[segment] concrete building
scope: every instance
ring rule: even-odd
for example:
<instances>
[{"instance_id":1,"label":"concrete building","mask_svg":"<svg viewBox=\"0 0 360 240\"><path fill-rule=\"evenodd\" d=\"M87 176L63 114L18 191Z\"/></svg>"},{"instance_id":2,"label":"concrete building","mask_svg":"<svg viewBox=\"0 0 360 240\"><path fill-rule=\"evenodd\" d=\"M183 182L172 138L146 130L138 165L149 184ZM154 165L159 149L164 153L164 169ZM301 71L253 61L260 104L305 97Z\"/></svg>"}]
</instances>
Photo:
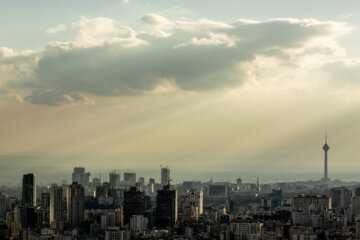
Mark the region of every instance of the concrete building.
<instances>
[{"instance_id":1,"label":"concrete building","mask_svg":"<svg viewBox=\"0 0 360 240\"><path fill-rule=\"evenodd\" d=\"M120 174L115 171L111 172L109 174L109 182L111 186L111 187L116 188L118 188L120 185Z\"/></svg>"},{"instance_id":2,"label":"concrete building","mask_svg":"<svg viewBox=\"0 0 360 240\"><path fill-rule=\"evenodd\" d=\"M72 175L72 182L76 182L83 186L85 186L85 168L83 167L76 167L75 166L74 171Z\"/></svg>"},{"instance_id":3,"label":"concrete building","mask_svg":"<svg viewBox=\"0 0 360 240\"><path fill-rule=\"evenodd\" d=\"M158 189L157 196L156 205L155 222L155 226L159 228L165 229L173 226L177 223L178 213L177 194L177 190L173 189L170 184L163 186L163 189L159 190Z\"/></svg>"},{"instance_id":4,"label":"concrete building","mask_svg":"<svg viewBox=\"0 0 360 240\"><path fill-rule=\"evenodd\" d=\"M125 184L131 186L135 186L136 182L136 173L126 172L124 174L124 180Z\"/></svg>"},{"instance_id":5,"label":"concrete building","mask_svg":"<svg viewBox=\"0 0 360 240\"><path fill-rule=\"evenodd\" d=\"M331 209L331 198L328 197L324 195L306 195L302 194L292 198L292 205L293 209L303 211L308 211L310 210L315 212L319 212L326 211L330 209Z\"/></svg>"},{"instance_id":6,"label":"concrete building","mask_svg":"<svg viewBox=\"0 0 360 240\"><path fill-rule=\"evenodd\" d=\"M59 222L63 221L63 211L64 213L63 204L63 188L55 185L50 187L50 224L52 224L54 222Z\"/></svg>"},{"instance_id":7,"label":"concrete building","mask_svg":"<svg viewBox=\"0 0 360 240\"><path fill-rule=\"evenodd\" d=\"M230 223L230 230L234 232L238 237L239 240L243 240L251 238L255 238L252 236L256 235L258 237L260 237L262 228L262 223L258 222L253 222L250 220L241 220L243 221L239 221Z\"/></svg>"},{"instance_id":8,"label":"concrete building","mask_svg":"<svg viewBox=\"0 0 360 240\"><path fill-rule=\"evenodd\" d=\"M169 180L170 180L170 168L166 167L161 167L161 184L162 186L167 185Z\"/></svg>"},{"instance_id":9,"label":"concrete building","mask_svg":"<svg viewBox=\"0 0 360 240\"><path fill-rule=\"evenodd\" d=\"M134 215L142 215L145 208L145 201L144 192L140 190L136 187L131 187L130 189L124 192L124 221L125 225L130 223L130 218Z\"/></svg>"},{"instance_id":10,"label":"concrete building","mask_svg":"<svg viewBox=\"0 0 360 240\"><path fill-rule=\"evenodd\" d=\"M202 215L203 213L203 193L201 190L197 189L192 189L188 191L185 194L180 197L180 208L182 212L183 212L186 207L193 207L197 208L198 212L197 215Z\"/></svg>"},{"instance_id":11,"label":"concrete building","mask_svg":"<svg viewBox=\"0 0 360 240\"><path fill-rule=\"evenodd\" d=\"M142 215L133 215L130 220L130 230L137 231L146 230L148 227L148 219Z\"/></svg>"},{"instance_id":12,"label":"concrete building","mask_svg":"<svg viewBox=\"0 0 360 240\"><path fill-rule=\"evenodd\" d=\"M84 191L84 187L76 182L75 182L67 187L67 222L73 227L80 226L83 224L84 220L84 210L85 204Z\"/></svg>"}]
</instances>

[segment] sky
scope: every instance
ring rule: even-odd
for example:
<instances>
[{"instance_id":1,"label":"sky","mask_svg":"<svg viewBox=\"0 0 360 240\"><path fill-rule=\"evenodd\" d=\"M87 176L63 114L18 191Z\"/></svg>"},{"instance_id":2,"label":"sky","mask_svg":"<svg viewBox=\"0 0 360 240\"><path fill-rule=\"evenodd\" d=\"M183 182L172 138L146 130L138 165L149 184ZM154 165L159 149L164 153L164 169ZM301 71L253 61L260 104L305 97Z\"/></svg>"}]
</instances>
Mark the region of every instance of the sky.
<instances>
[{"instance_id":1,"label":"sky","mask_svg":"<svg viewBox=\"0 0 360 240\"><path fill-rule=\"evenodd\" d=\"M160 179L160 164L171 167L173 181L209 179L234 181L237 176L256 182L256 176L266 176L267 181L318 178L322 178L324 133L328 132L330 178L359 180L360 93L360 4L358 0L341 1L327 0L308 1L268 0L249 1L189 0L176 1L162 0L118 0L8 1L2 0L0 7L0 182L19 182L23 173L36 172L41 181L53 181L69 177L74 166L84 166L94 177L114 169L135 171L147 177L154 176Z\"/></svg>"}]
</instances>

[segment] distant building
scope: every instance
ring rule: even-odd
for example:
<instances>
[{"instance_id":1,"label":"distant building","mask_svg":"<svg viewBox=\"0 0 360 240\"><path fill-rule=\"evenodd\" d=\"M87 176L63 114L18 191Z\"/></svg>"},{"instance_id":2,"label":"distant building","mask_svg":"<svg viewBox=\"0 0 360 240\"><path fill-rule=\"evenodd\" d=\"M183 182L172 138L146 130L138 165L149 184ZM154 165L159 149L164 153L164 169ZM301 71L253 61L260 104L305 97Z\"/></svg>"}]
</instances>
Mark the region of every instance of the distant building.
<instances>
[{"instance_id":1,"label":"distant building","mask_svg":"<svg viewBox=\"0 0 360 240\"><path fill-rule=\"evenodd\" d=\"M192 207L196 208L197 212L197 215L202 215L203 213L203 193L201 190L195 189L191 189L179 198L181 199L180 206L181 211L183 212L186 207Z\"/></svg>"},{"instance_id":2,"label":"distant building","mask_svg":"<svg viewBox=\"0 0 360 240\"><path fill-rule=\"evenodd\" d=\"M144 177L140 177L138 180L138 182L141 187L145 186L145 178Z\"/></svg>"},{"instance_id":3,"label":"distant building","mask_svg":"<svg viewBox=\"0 0 360 240\"><path fill-rule=\"evenodd\" d=\"M83 224L84 218L84 208L85 204L84 191L84 187L76 182L75 182L67 187L67 220L69 224L73 227L80 226Z\"/></svg>"},{"instance_id":4,"label":"distant building","mask_svg":"<svg viewBox=\"0 0 360 240\"><path fill-rule=\"evenodd\" d=\"M236 183L238 186L242 184L242 179L241 178L237 178L236 181Z\"/></svg>"},{"instance_id":5,"label":"distant building","mask_svg":"<svg viewBox=\"0 0 360 240\"><path fill-rule=\"evenodd\" d=\"M163 187L163 189L159 190L158 190L157 194L156 207L155 222L155 226L159 228L165 229L169 227L173 227L176 224L178 215L177 192L178 191L174 189L168 184Z\"/></svg>"},{"instance_id":6,"label":"distant building","mask_svg":"<svg viewBox=\"0 0 360 240\"><path fill-rule=\"evenodd\" d=\"M72 182L76 182L83 186L85 186L85 168L83 167L76 167L75 166L74 171L72 175Z\"/></svg>"},{"instance_id":7,"label":"distant building","mask_svg":"<svg viewBox=\"0 0 360 240\"><path fill-rule=\"evenodd\" d=\"M228 196L228 192L227 183L216 183L208 185L208 196L211 197L226 197Z\"/></svg>"},{"instance_id":8,"label":"distant building","mask_svg":"<svg viewBox=\"0 0 360 240\"><path fill-rule=\"evenodd\" d=\"M130 220L130 230L137 231L143 230L141 231L143 231L147 229L148 227L148 219L142 215L133 215Z\"/></svg>"},{"instance_id":9,"label":"distant building","mask_svg":"<svg viewBox=\"0 0 360 240\"><path fill-rule=\"evenodd\" d=\"M50 187L50 224L52 224L54 222L59 222L63 221L63 191L62 187L56 186L55 185Z\"/></svg>"},{"instance_id":10,"label":"distant building","mask_svg":"<svg viewBox=\"0 0 360 240\"><path fill-rule=\"evenodd\" d=\"M170 168L166 167L162 167L161 170L161 184L162 186L167 185L169 180L170 180Z\"/></svg>"},{"instance_id":11,"label":"distant building","mask_svg":"<svg viewBox=\"0 0 360 240\"><path fill-rule=\"evenodd\" d=\"M125 172L124 175L124 180L125 184L131 186L135 186L136 182L136 173Z\"/></svg>"},{"instance_id":12,"label":"distant building","mask_svg":"<svg viewBox=\"0 0 360 240\"><path fill-rule=\"evenodd\" d=\"M149 184L155 184L155 179L153 178L149 178Z\"/></svg>"},{"instance_id":13,"label":"distant building","mask_svg":"<svg viewBox=\"0 0 360 240\"><path fill-rule=\"evenodd\" d=\"M352 194L350 190L344 187L339 187L335 188L331 188L330 191L330 196L332 200L332 208L343 209L347 209L350 207L351 199L351 194Z\"/></svg>"},{"instance_id":14,"label":"distant building","mask_svg":"<svg viewBox=\"0 0 360 240\"><path fill-rule=\"evenodd\" d=\"M89 186L90 184L90 179L91 173L89 172L88 171L85 175L85 181L84 186Z\"/></svg>"},{"instance_id":15,"label":"distant building","mask_svg":"<svg viewBox=\"0 0 360 240\"><path fill-rule=\"evenodd\" d=\"M23 175L22 188L22 202L24 205L35 206L36 206L36 174L32 173L28 173L30 174L25 174Z\"/></svg>"},{"instance_id":16,"label":"distant building","mask_svg":"<svg viewBox=\"0 0 360 240\"><path fill-rule=\"evenodd\" d=\"M110 172L109 175L109 179L110 185L114 188L118 188L120 185L120 174L114 171L115 172Z\"/></svg>"},{"instance_id":17,"label":"distant building","mask_svg":"<svg viewBox=\"0 0 360 240\"><path fill-rule=\"evenodd\" d=\"M295 210L305 211L309 211L310 210L315 212L319 212L326 211L330 209L331 209L331 198L328 197L324 195L306 195L302 194L292 198L292 205Z\"/></svg>"},{"instance_id":18,"label":"distant building","mask_svg":"<svg viewBox=\"0 0 360 240\"><path fill-rule=\"evenodd\" d=\"M130 189L124 192L124 221L125 225L130 223L130 218L134 215L142 215L145 208L145 201L144 192L140 190L136 187L131 187Z\"/></svg>"},{"instance_id":19,"label":"distant building","mask_svg":"<svg viewBox=\"0 0 360 240\"><path fill-rule=\"evenodd\" d=\"M186 190L195 189L201 189L201 182L199 181L184 181L182 185L183 185L183 186Z\"/></svg>"}]
</instances>

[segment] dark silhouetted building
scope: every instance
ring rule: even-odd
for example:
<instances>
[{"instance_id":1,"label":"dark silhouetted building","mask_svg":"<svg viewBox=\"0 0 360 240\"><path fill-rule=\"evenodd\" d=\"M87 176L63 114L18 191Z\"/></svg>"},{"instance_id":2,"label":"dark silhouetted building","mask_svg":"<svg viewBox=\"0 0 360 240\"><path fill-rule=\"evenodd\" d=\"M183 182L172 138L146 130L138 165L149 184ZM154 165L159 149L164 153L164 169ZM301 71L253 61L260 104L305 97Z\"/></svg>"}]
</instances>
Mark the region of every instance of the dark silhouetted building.
<instances>
[{"instance_id":1,"label":"dark silhouetted building","mask_svg":"<svg viewBox=\"0 0 360 240\"><path fill-rule=\"evenodd\" d=\"M49 208L50 206L50 193L44 192L46 193L41 193L41 207L44 208Z\"/></svg>"},{"instance_id":2,"label":"dark silhouetted building","mask_svg":"<svg viewBox=\"0 0 360 240\"><path fill-rule=\"evenodd\" d=\"M35 206L36 206L36 174L32 173L27 174L23 175L22 188L22 202L24 205Z\"/></svg>"},{"instance_id":3,"label":"dark silhouetted building","mask_svg":"<svg viewBox=\"0 0 360 240\"><path fill-rule=\"evenodd\" d=\"M124 223L127 224L130 222L130 218L134 215L142 215L145 208L145 199L144 192L139 190L137 187L131 187L130 189L124 192Z\"/></svg>"},{"instance_id":4,"label":"dark silhouetted building","mask_svg":"<svg viewBox=\"0 0 360 240\"><path fill-rule=\"evenodd\" d=\"M84 191L84 187L76 182L75 182L67 187L67 220L69 224L73 227L80 226L83 224L84 218L84 208L85 204Z\"/></svg>"},{"instance_id":5,"label":"dark silhouetted building","mask_svg":"<svg viewBox=\"0 0 360 240\"><path fill-rule=\"evenodd\" d=\"M157 191L156 209L155 220L155 226L159 228L166 229L166 228L174 226L176 224L178 215L177 196L177 190L173 189L170 185L169 183L163 187L163 189Z\"/></svg>"}]
</instances>

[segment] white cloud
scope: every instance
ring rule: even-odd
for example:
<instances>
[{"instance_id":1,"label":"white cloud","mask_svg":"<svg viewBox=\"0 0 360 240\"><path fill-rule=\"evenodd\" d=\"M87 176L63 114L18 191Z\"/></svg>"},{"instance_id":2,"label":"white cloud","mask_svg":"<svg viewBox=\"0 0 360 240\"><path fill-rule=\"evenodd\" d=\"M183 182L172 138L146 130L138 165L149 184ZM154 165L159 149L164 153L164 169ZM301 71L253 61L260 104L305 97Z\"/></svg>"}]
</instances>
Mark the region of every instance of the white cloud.
<instances>
[{"instance_id":1,"label":"white cloud","mask_svg":"<svg viewBox=\"0 0 360 240\"><path fill-rule=\"evenodd\" d=\"M63 24L60 24L55 27L52 27L48 29L47 30L46 32L50 34L52 34L65 31L67 30L67 26Z\"/></svg>"},{"instance_id":2,"label":"white cloud","mask_svg":"<svg viewBox=\"0 0 360 240\"><path fill-rule=\"evenodd\" d=\"M319 21L312 19L272 19L267 21L239 20L233 23L227 23L204 19L196 21L171 21L159 15L147 14L141 19L146 30L137 31L129 26L123 26L113 19L101 17L95 18L83 17L72 26L79 29L75 39L70 42L55 42L50 44L42 51L26 55L13 53L11 49L0 50L0 59L7 59L0 64L0 69L7 80L3 82L3 88L20 89L30 92L23 97L24 101L39 104L55 105L81 102L90 103L93 101L87 96L116 96L146 94L150 92L159 93L168 93L176 90L197 91L236 88L247 82L264 83L264 79L291 79L291 73L303 72L315 67L319 68L331 58L345 57L345 51L336 43L336 37L351 30L345 23ZM275 64L271 69L265 65L271 62Z\"/></svg>"},{"instance_id":3,"label":"white cloud","mask_svg":"<svg viewBox=\"0 0 360 240\"><path fill-rule=\"evenodd\" d=\"M90 19L85 17L81 17L80 21L73 23L73 27L78 28L78 33L76 38L74 42L75 46L82 47L89 47L99 45L106 43L117 43L123 46L128 47L132 47L140 45L146 43L141 39L137 38L135 31L131 27L125 26L118 26L115 20L108 18L101 17Z\"/></svg>"}]
</instances>

